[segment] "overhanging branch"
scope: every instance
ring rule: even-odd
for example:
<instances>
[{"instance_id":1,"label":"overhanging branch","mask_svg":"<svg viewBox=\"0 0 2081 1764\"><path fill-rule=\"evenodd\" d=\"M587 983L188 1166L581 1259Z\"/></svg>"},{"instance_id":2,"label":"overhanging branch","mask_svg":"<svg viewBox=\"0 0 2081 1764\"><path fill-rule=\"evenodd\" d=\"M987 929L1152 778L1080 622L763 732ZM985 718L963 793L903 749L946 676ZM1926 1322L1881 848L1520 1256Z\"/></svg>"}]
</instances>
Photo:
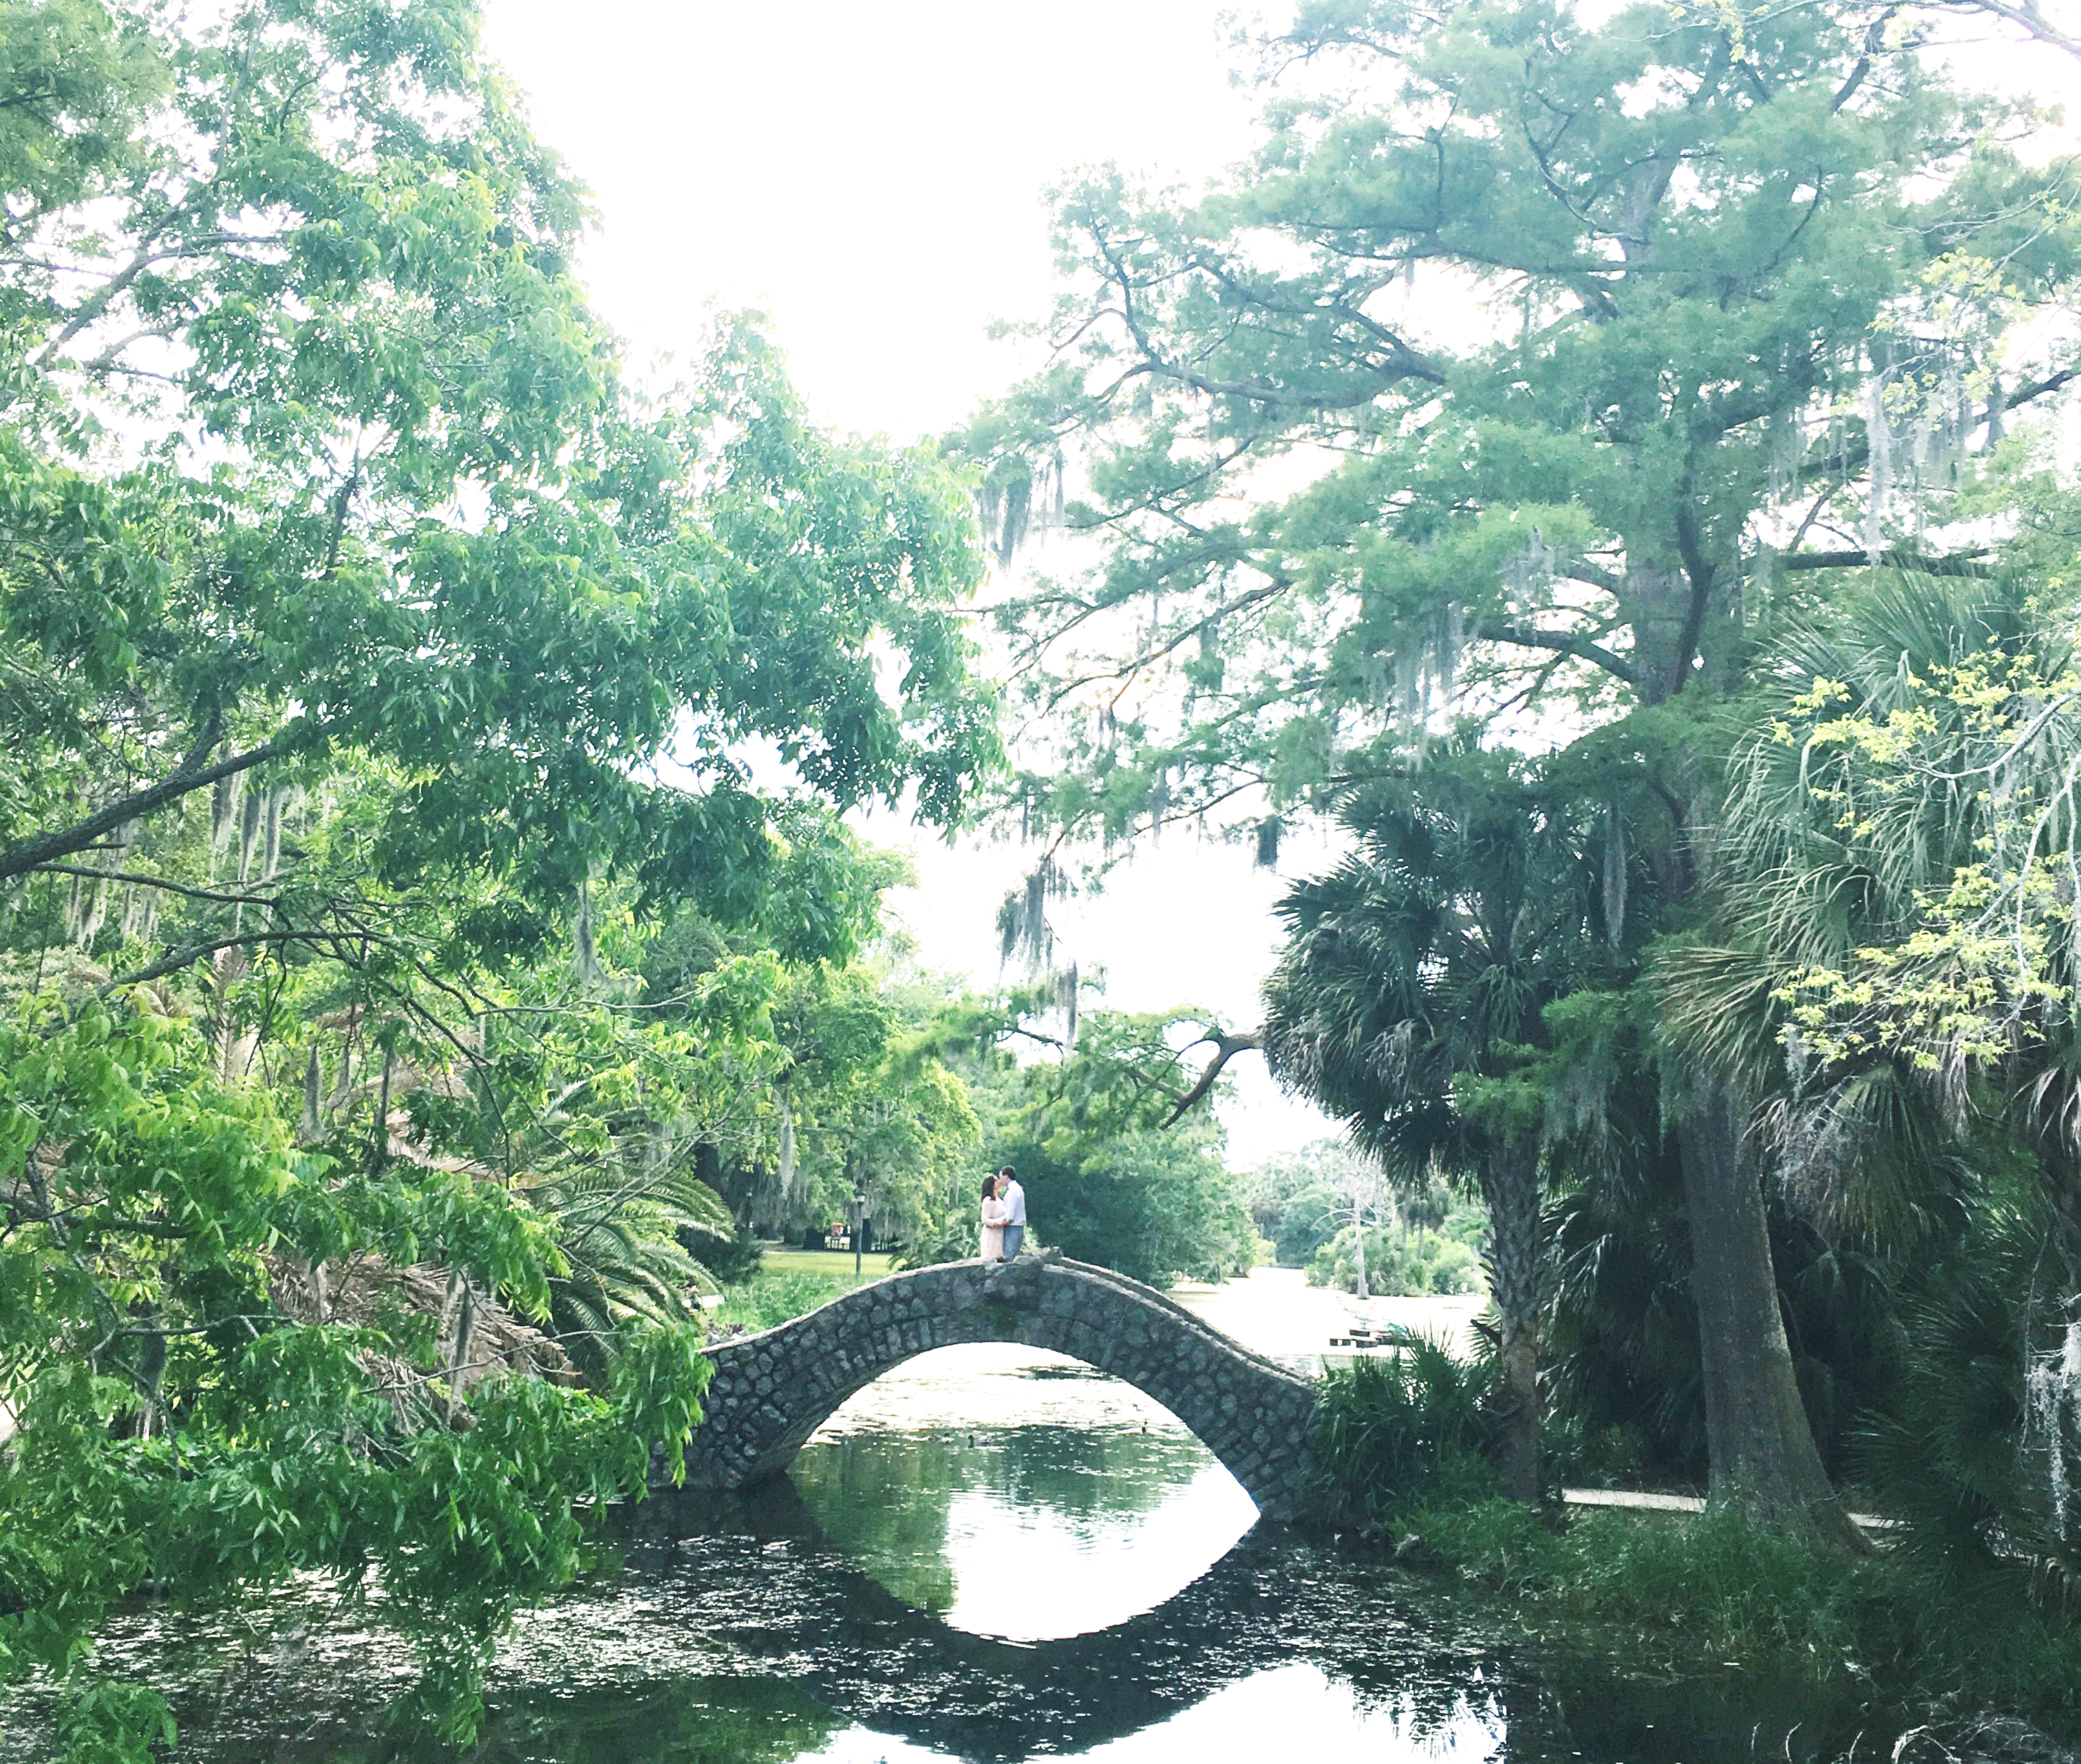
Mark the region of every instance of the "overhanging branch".
<instances>
[{"instance_id":1,"label":"overhanging branch","mask_svg":"<svg viewBox=\"0 0 2081 1764\"><path fill-rule=\"evenodd\" d=\"M68 828L48 833L0 850L0 880L22 874L84 850L124 825L191 793L291 751L299 742L286 730L259 746L227 757L210 765L202 762L216 743L220 724L213 716L176 771L158 783L124 797Z\"/></svg>"},{"instance_id":2,"label":"overhanging branch","mask_svg":"<svg viewBox=\"0 0 2081 1764\"><path fill-rule=\"evenodd\" d=\"M1592 665L1625 682L1637 687L1638 682L1634 669L1625 658L1602 647L1591 638L1579 632L1548 631L1534 626L1499 621L1487 621L1480 625L1474 634L1476 640L1501 643L1572 657Z\"/></svg>"},{"instance_id":3,"label":"overhanging branch","mask_svg":"<svg viewBox=\"0 0 2081 1764\"><path fill-rule=\"evenodd\" d=\"M1774 567L1788 572L1876 566L1900 569L1935 576L1978 576L1986 573L1984 548L1943 554L1930 554L1903 546L1886 548L1875 554L1862 549L1786 553L1773 560Z\"/></svg>"},{"instance_id":4,"label":"overhanging branch","mask_svg":"<svg viewBox=\"0 0 2081 1764\"><path fill-rule=\"evenodd\" d=\"M1174 1125L1209 1094L1227 1063L1238 1053L1263 1048L1262 1029L1234 1035L1215 1029L1192 1045L1213 1045L1216 1054L1193 1086L1180 1098L1163 1124L1166 1128Z\"/></svg>"}]
</instances>

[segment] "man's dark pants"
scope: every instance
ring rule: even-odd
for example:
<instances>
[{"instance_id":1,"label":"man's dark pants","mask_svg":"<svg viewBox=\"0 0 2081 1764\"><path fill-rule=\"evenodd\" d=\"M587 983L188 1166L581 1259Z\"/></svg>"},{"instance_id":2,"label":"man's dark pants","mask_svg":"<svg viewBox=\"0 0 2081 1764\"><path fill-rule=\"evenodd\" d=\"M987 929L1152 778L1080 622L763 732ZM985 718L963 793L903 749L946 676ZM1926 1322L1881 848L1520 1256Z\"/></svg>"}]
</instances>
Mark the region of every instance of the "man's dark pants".
<instances>
[{"instance_id":1,"label":"man's dark pants","mask_svg":"<svg viewBox=\"0 0 2081 1764\"><path fill-rule=\"evenodd\" d=\"M1003 1230L1003 1254L1006 1259L1011 1259L1019 1254L1025 1233L1024 1224L1007 1224Z\"/></svg>"}]
</instances>

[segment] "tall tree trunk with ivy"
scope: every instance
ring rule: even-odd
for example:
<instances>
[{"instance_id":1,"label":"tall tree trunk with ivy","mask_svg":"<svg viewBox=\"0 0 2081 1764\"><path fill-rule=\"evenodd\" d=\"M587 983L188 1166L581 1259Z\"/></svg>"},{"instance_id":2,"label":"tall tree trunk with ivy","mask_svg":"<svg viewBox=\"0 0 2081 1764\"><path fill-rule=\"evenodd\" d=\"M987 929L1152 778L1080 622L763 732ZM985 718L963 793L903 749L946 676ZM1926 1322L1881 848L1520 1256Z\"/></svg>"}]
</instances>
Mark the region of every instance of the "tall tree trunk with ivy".
<instances>
[{"instance_id":1,"label":"tall tree trunk with ivy","mask_svg":"<svg viewBox=\"0 0 2081 1764\"><path fill-rule=\"evenodd\" d=\"M1709 1497L1776 1528L1810 1531L1824 1541L1856 1549L1862 1544L1826 1472L1797 1384L1779 1300L1748 1108L1730 1082L1707 1077L1693 1081L1676 1120L1692 1245L1692 1286L1699 1321L1701 1359L1709 1443Z\"/></svg>"}]
</instances>

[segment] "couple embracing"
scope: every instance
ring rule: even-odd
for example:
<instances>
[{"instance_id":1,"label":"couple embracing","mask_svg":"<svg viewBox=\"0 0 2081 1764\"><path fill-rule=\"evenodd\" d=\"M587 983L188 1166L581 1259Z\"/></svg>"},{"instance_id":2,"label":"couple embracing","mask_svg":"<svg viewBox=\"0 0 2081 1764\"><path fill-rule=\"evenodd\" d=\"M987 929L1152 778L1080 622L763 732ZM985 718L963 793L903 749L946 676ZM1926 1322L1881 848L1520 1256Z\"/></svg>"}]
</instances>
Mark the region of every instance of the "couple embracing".
<instances>
[{"instance_id":1,"label":"couple embracing","mask_svg":"<svg viewBox=\"0 0 2081 1764\"><path fill-rule=\"evenodd\" d=\"M986 1261L1008 1260L1018 1255L1025 1236L1026 1212L1024 1193L1012 1166L1007 1166L984 1179L982 1191L981 1258Z\"/></svg>"}]
</instances>

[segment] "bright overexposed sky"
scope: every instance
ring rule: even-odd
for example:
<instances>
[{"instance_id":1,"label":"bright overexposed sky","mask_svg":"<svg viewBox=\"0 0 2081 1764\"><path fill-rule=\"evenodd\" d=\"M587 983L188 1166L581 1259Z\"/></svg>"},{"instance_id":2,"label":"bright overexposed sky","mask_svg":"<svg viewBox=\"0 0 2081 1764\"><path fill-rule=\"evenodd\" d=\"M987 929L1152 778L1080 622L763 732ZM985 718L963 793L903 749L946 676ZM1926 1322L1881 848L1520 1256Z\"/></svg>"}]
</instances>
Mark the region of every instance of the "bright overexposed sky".
<instances>
[{"instance_id":1,"label":"bright overexposed sky","mask_svg":"<svg viewBox=\"0 0 2081 1764\"><path fill-rule=\"evenodd\" d=\"M760 305L774 314L800 384L822 419L844 428L905 438L948 427L1013 376L1017 358L986 336L990 319L1043 316L1053 287L1043 191L1069 170L1105 160L1194 183L1245 151L1255 96L1230 86L1213 0L1074 0L1032 9L958 0L799 0L759 5L703 0L485 0L488 48L523 89L537 129L595 192L600 223L584 265L599 308L632 342L635 359L691 350L707 302Z\"/></svg>"},{"instance_id":2,"label":"bright overexposed sky","mask_svg":"<svg viewBox=\"0 0 2081 1764\"><path fill-rule=\"evenodd\" d=\"M903 440L946 429L1015 378L1029 357L988 335L991 321L1042 318L1056 290L1045 191L1075 168L1112 160L1148 178L1194 186L1248 151L1259 95L1230 82L1221 15L1234 0L1066 0L1035 9L958 0L809 0L758 6L705 0L485 0L487 47L521 88L537 130L594 191L599 220L582 263L598 309L628 340L637 365L693 356L715 307L759 306L771 315L799 388L820 422ZM1240 850L1179 834L1114 872L1103 892L1060 909L1063 956L1107 975L1107 1003L1135 1010L1192 1003L1252 1025L1276 937L1268 909L1283 884ZM926 963L995 982L998 903L1032 862L1015 843L970 842L953 850L883 818L870 831L913 852L921 882L895 902ZM1234 1064L1239 1095L1225 1109L1234 1161L1246 1166L1331 1130L1319 1114L1280 1096L1254 1055ZM1303 874L1321 847L1290 844L1281 870Z\"/></svg>"}]
</instances>

